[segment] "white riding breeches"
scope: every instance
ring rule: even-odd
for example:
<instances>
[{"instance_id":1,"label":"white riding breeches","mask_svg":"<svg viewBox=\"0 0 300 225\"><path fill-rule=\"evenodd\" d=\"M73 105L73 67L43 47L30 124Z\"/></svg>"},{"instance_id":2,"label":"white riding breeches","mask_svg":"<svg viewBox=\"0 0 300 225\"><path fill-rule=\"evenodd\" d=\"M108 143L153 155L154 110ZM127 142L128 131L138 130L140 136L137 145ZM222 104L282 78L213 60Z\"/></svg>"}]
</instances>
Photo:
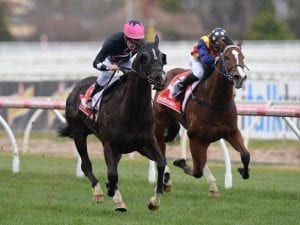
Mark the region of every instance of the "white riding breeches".
<instances>
[{"instance_id":1,"label":"white riding breeches","mask_svg":"<svg viewBox=\"0 0 300 225\"><path fill-rule=\"evenodd\" d=\"M114 72L112 71L100 71L100 73L97 79L97 81L98 85L102 86L106 86L107 84L107 83ZM132 68L132 64L134 59L134 57L131 57L129 60L122 63L121 64L120 66L123 67L131 69ZM109 66L113 64L109 59L109 57L107 57L103 62L104 65Z\"/></svg>"},{"instance_id":2,"label":"white riding breeches","mask_svg":"<svg viewBox=\"0 0 300 225\"><path fill-rule=\"evenodd\" d=\"M191 55L189 57L189 63L190 69L195 76L200 80L202 80L204 73L204 69L202 64L196 59Z\"/></svg>"}]
</instances>

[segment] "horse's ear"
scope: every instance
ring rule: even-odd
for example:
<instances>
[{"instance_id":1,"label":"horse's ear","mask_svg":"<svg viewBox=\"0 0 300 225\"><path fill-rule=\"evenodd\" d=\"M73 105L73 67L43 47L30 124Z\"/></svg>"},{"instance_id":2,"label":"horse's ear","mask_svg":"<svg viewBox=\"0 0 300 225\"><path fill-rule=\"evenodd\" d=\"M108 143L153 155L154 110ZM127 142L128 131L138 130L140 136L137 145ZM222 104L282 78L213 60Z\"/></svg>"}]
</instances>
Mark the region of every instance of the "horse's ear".
<instances>
[{"instance_id":1,"label":"horse's ear","mask_svg":"<svg viewBox=\"0 0 300 225\"><path fill-rule=\"evenodd\" d=\"M167 55L163 53L162 54L162 59L163 65L166 65L167 63Z\"/></svg>"},{"instance_id":2,"label":"horse's ear","mask_svg":"<svg viewBox=\"0 0 300 225\"><path fill-rule=\"evenodd\" d=\"M156 33L155 38L154 44L158 47L159 39L159 37Z\"/></svg>"},{"instance_id":3,"label":"horse's ear","mask_svg":"<svg viewBox=\"0 0 300 225\"><path fill-rule=\"evenodd\" d=\"M241 49L242 48L243 40L243 38L241 36L240 39L238 40L237 47L238 45Z\"/></svg>"}]
</instances>

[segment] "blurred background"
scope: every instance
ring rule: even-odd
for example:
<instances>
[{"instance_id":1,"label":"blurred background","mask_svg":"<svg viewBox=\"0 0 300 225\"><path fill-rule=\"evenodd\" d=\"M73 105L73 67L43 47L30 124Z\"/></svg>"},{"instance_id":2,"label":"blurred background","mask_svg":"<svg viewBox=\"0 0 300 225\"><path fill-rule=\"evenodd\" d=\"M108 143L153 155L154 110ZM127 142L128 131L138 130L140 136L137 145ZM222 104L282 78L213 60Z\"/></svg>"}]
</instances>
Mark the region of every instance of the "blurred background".
<instances>
[{"instance_id":1,"label":"blurred background","mask_svg":"<svg viewBox=\"0 0 300 225\"><path fill-rule=\"evenodd\" d=\"M42 100L49 99L58 99L64 102L71 90L78 81L92 75L97 76L98 72L92 67L92 63L105 38L112 33L121 31L125 20L136 19L142 21L146 27L147 38L150 42L155 34L159 34L160 40L159 47L167 56L166 71L176 67L188 68L188 57L193 46L201 36L207 34L215 27L223 27L236 42L241 36L244 40L242 48L245 58L245 63L250 70L246 72L248 77L243 88L236 91L236 104L269 104L300 107L300 0L0 0L0 102L11 98L15 100L31 98ZM58 115L64 115L64 110L50 110L0 107L0 179L1 185L0 224L49 224L62 220L61 224L75 221L75 224L89 224L94 223L96 217L90 213L95 211L94 205L83 202L82 194L72 197L69 192L77 193L74 187L82 189L78 180L66 178L74 171L67 169L75 164L67 158L48 157L52 154L66 154L71 157L76 155L72 140L57 138L56 129L63 125ZM233 173L234 189L231 193L226 191L226 195L212 207L223 207L216 210L207 210L201 217L210 222L232 224L251 224L251 217L255 224L299 224L299 196L300 141L285 120L289 119L299 131L300 118L295 118L238 116L238 125L251 154L251 179L245 183L236 179L237 173ZM199 212L193 195L181 192L178 199L184 195L189 207L186 218L171 207L174 223L165 218L156 224L177 224L192 220L189 212ZM208 154L209 166L215 169L217 181L221 184L224 173L219 165L214 166L211 162L223 162L226 155L219 150L225 146L221 142L210 145ZM168 159L183 157L191 158L186 140L179 144L179 138L168 146L167 155ZM136 180L146 175L145 166L141 167L126 161L122 166L121 173L133 172ZM21 176L11 176L6 167L8 160L7 152L12 150L13 155L12 166L13 172L19 172L18 145L21 150ZM102 149L97 138L90 136L88 143L89 154L102 155ZM191 184L177 174L177 169L171 168L180 182L176 183L175 190L193 191ZM240 163L240 155L227 144L231 161L239 163L233 166L234 171ZM105 176L104 164L93 157L96 173ZM144 218L143 224L154 223L155 217L146 215L143 210L136 218ZM106 207L100 219L111 222L111 215ZM255 164L275 164L281 166L265 168L255 167ZM125 198L136 199L136 187ZM130 176L120 182L122 186L133 181ZM211 204L203 198L200 206ZM225 184L231 169L226 169ZM234 207L240 209L232 214L229 210ZM14 135L6 131L6 122ZM213 220L208 211L214 211ZM198 221L190 224L199 223L199 216L194 216ZM36 156L25 155L37 152ZM80 163L76 165L79 174ZM223 204L229 199L230 205ZM142 184L142 179L134 183ZM281 165L288 165L287 170ZM167 205L162 212L167 212ZM80 216L74 217L74 212Z\"/></svg>"},{"instance_id":2,"label":"blurred background","mask_svg":"<svg viewBox=\"0 0 300 225\"><path fill-rule=\"evenodd\" d=\"M300 19L300 4L298 0L222 0L222 2L214 0L123 0L10 0L0 0L0 41L37 41L46 39L50 41L97 41L120 29L125 21L132 18L138 19L144 22L146 26L152 25L164 40L195 40L201 35L209 32L215 27L225 27L234 39L241 37L251 40L287 40L300 39L300 27L297 23Z\"/></svg>"},{"instance_id":3,"label":"blurred background","mask_svg":"<svg viewBox=\"0 0 300 225\"><path fill-rule=\"evenodd\" d=\"M284 102L295 105L300 105L300 28L298 24L300 20L300 0L294 0L183 0L0 0L0 96L29 97L40 97L65 98L76 82L88 76L98 74L92 66L92 61L105 38L112 33L121 31L125 21L132 19L142 20L146 27L148 40L152 40L156 32L160 37L160 49L167 54L166 71L175 67L188 67L188 56L193 46L202 35L207 34L215 27L224 27L234 40L244 39L243 49L245 56L245 63L249 67L248 78L243 89L237 91L237 101L251 102L260 101ZM263 117L256 125L252 134L254 138L285 138L298 139L280 118ZM26 124L33 114L35 110L21 109L0 109L0 113L8 122L14 130L24 130ZM59 125L59 121L50 113L45 111L33 127L38 130L53 130ZM240 117L240 127L244 130L253 123L254 117ZM300 118L292 118L296 125L300 129Z\"/></svg>"}]
</instances>

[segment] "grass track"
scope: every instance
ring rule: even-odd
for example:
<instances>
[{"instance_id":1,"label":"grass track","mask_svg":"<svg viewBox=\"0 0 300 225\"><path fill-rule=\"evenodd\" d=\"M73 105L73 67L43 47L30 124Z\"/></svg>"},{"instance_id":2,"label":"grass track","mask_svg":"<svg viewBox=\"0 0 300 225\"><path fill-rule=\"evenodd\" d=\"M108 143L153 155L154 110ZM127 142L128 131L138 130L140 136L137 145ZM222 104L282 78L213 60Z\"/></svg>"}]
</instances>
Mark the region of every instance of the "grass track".
<instances>
[{"instance_id":1,"label":"grass track","mask_svg":"<svg viewBox=\"0 0 300 225\"><path fill-rule=\"evenodd\" d=\"M300 168L283 166L263 166L251 165L250 180L242 180L236 171L238 165L233 165L233 188L229 190L224 190L224 166L220 164L209 165L212 171L217 179L221 195L220 199L208 199L207 194L208 187L204 179L197 179L184 175L182 171L171 166L174 185L171 193L164 194L160 208L153 212L147 209L146 203L153 194L154 188L147 181L148 161L143 159L132 159L124 158L119 165L119 187L128 209L127 213L115 212L110 198L106 197L103 204L93 203L90 185L87 178L75 178L75 158L36 154L26 154L21 156L21 172L17 174L11 174L11 153L0 153L0 224L6 225L65 224L79 225L92 224L119 225L146 225L150 224L179 225L196 225L200 224L209 225L293 225L299 224L300 218ZM100 179L103 189L106 179L106 168L102 158L92 158L96 176Z\"/></svg>"}]
</instances>

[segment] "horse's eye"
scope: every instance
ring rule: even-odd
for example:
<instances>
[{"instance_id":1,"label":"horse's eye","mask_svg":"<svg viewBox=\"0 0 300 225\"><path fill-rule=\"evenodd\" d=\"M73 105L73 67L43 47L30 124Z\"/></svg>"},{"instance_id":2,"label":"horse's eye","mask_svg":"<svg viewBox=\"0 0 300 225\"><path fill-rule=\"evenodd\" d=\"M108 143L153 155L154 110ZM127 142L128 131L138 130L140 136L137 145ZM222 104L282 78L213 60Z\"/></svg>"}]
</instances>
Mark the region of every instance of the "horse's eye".
<instances>
[{"instance_id":1,"label":"horse's eye","mask_svg":"<svg viewBox=\"0 0 300 225\"><path fill-rule=\"evenodd\" d=\"M151 55L150 57L149 53L146 52L142 54L140 59L142 64L146 64L150 63L151 59Z\"/></svg>"},{"instance_id":2,"label":"horse's eye","mask_svg":"<svg viewBox=\"0 0 300 225\"><path fill-rule=\"evenodd\" d=\"M229 60L229 57L228 56L224 56L225 61L226 60Z\"/></svg>"}]
</instances>

